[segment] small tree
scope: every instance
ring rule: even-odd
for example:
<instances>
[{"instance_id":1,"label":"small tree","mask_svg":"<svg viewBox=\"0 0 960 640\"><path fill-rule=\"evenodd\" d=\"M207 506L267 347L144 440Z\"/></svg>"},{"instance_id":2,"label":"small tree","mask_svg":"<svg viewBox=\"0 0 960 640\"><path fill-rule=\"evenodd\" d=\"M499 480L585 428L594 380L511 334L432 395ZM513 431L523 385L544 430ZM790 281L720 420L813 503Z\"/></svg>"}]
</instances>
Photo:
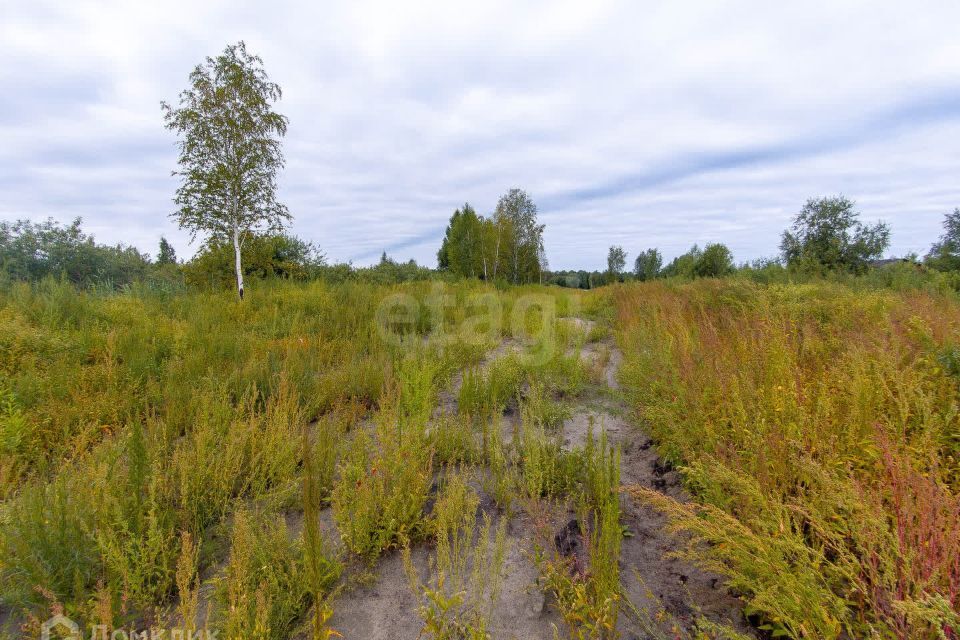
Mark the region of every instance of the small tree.
<instances>
[{"instance_id":1,"label":"small tree","mask_svg":"<svg viewBox=\"0 0 960 640\"><path fill-rule=\"evenodd\" d=\"M652 248L638 254L634 266L634 274L638 281L643 281L652 280L659 275L662 265L662 256L657 248Z\"/></svg>"},{"instance_id":2,"label":"small tree","mask_svg":"<svg viewBox=\"0 0 960 640\"><path fill-rule=\"evenodd\" d=\"M177 260L175 251L172 245L167 241L165 237L161 237L159 245L159 250L157 260L156 259L157 264L176 264Z\"/></svg>"},{"instance_id":3,"label":"small tree","mask_svg":"<svg viewBox=\"0 0 960 640\"><path fill-rule=\"evenodd\" d=\"M721 277L732 273L734 269L733 259L730 251L725 245L718 243L707 244L693 266L693 275L700 277Z\"/></svg>"},{"instance_id":4,"label":"small tree","mask_svg":"<svg viewBox=\"0 0 960 640\"><path fill-rule=\"evenodd\" d=\"M243 299L244 288L241 250L246 239L255 232L277 233L290 218L287 207L276 199L277 173L285 165L280 141L287 131L287 118L273 111L272 104L281 98L281 88L269 80L259 57L249 54L243 41L227 47L218 58L208 58L190 74L190 87L180 94L179 108L162 102L167 127L179 135L179 170L173 172L183 179L174 199L179 211L173 214L181 227L189 230L193 239L199 234L207 234L207 243L229 241L234 249L234 265L238 294Z\"/></svg>"},{"instance_id":5,"label":"small tree","mask_svg":"<svg viewBox=\"0 0 960 640\"><path fill-rule=\"evenodd\" d=\"M939 241L933 244L929 253L926 258L926 262L935 268L946 271L960 270L960 208L956 208L952 213L947 213L943 221L944 232Z\"/></svg>"},{"instance_id":6,"label":"small tree","mask_svg":"<svg viewBox=\"0 0 960 640\"><path fill-rule=\"evenodd\" d=\"M244 246L243 272L245 277L304 280L317 276L325 265L325 256L312 244L289 234L254 234L249 237ZM213 241L205 244L202 250L183 266L189 284L227 286L234 277L234 251L230 241Z\"/></svg>"},{"instance_id":7,"label":"small tree","mask_svg":"<svg viewBox=\"0 0 960 640\"><path fill-rule=\"evenodd\" d=\"M859 222L859 213L854 210L855 203L842 196L829 198L809 199L795 219L791 228L783 233L781 247L784 260L791 267L800 267L862 271L870 260L880 257L889 244L891 231L886 223L879 222L872 226L866 226Z\"/></svg>"},{"instance_id":8,"label":"small tree","mask_svg":"<svg viewBox=\"0 0 960 640\"><path fill-rule=\"evenodd\" d=\"M453 214L448 225L442 245L438 253L438 267L442 270L448 270L460 276L469 277L484 275L483 263L484 259L484 243L483 221L476 213L469 203L465 203L462 209L457 209Z\"/></svg>"},{"instance_id":9,"label":"small tree","mask_svg":"<svg viewBox=\"0 0 960 640\"><path fill-rule=\"evenodd\" d=\"M702 256L703 252L696 243L687 252L676 257L659 273L664 277L679 277L692 278L695 274L693 269Z\"/></svg>"},{"instance_id":10,"label":"small tree","mask_svg":"<svg viewBox=\"0 0 960 640\"><path fill-rule=\"evenodd\" d=\"M624 249L620 246L610 246L607 260L608 266L607 271L610 282L617 281L625 268L627 255Z\"/></svg>"}]
</instances>

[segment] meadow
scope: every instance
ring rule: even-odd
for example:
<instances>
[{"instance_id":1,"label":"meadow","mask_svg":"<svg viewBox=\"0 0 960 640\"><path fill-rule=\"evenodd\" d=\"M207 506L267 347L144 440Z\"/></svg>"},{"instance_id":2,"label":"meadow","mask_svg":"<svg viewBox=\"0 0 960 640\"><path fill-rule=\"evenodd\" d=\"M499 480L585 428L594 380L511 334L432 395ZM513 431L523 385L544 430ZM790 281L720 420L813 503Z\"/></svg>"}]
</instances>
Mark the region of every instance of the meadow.
<instances>
[{"instance_id":1,"label":"meadow","mask_svg":"<svg viewBox=\"0 0 960 640\"><path fill-rule=\"evenodd\" d=\"M528 637L793 638L956 638L960 624L960 425L958 411L960 305L952 294L825 283L763 285L735 278L624 284L586 291L534 286L496 288L476 282L377 284L263 281L240 302L231 292L165 291L135 285L120 293L81 290L53 279L0 287L0 630L9 637L39 637L42 623L55 612L104 629L176 628L216 631L221 638L360 637L351 613L395 572L413 638L499 638L521 633L510 601L541 593ZM640 606L626 585L646 569L629 563L626 547L643 543L639 525L657 522L662 515L672 563L705 571L703 580L736 602L722 613L698 609L697 593L685 587L690 602ZM655 477L676 477L677 487L638 480L655 457ZM588 424L575 438L570 425Z\"/></svg>"},{"instance_id":2,"label":"meadow","mask_svg":"<svg viewBox=\"0 0 960 640\"><path fill-rule=\"evenodd\" d=\"M957 346L960 308L953 297L930 293L859 290L827 283L765 287L742 281L703 281L684 285L657 284L617 292L618 331L626 357L621 373L639 420L669 462L682 466L685 482L697 503L680 504L642 487L631 491L668 512L675 528L688 535L683 555L724 575L773 636L830 638L847 637L954 638L960 629L960 428L958 414Z\"/></svg>"}]
</instances>

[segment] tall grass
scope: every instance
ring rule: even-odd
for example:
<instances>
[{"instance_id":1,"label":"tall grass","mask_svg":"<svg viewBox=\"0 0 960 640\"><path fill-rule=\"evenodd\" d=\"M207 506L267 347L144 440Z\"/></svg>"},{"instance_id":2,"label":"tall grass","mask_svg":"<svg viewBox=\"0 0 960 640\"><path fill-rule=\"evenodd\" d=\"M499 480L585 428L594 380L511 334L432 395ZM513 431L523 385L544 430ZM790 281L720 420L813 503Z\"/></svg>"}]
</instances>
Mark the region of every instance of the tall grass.
<instances>
[{"instance_id":1,"label":"tall grass","mask_svg":"<svg viewBox=\"0 0 960 640\"><path fill-rule=\"evenodd\" d=\"M479 359L482 347L452 343L444 349L414 353L405 361L377 328L376 313L381 300L398 290L422 299L430 289L421 283L389 288L352 283L334 287L319 283L270 282L254 289L241 305L227 292L84 291L50 280L32 285L13 283L0 291L0 606L44 620L52 602L81 618L94 619L109 601L113 623L149 619L184 593L182 534L188 535L196 552L195 576L225 559L222 537L239 505L272 515L302 508L303 430L310 430L314 482L309 504L329 502L344 439L386 397L383 390L403 388L390 409L408 423L420 422L432 406L436 389L458 367ZM426 386L405 380L422 362L434 368L422 372ZM393 457L406 454L403 442L393 447L390 463L402 467ZM415 477L428 475L428 456ZM316 542L307 545L316 559Z\"/></svg>"},{"instance_id":2,"label":"tall grass","mask_svg":"<svg viewBox=\"0 0 960 640\"><path fill-rule=\"evenodd\" d=\"M960 306L951 296L871 289L854 290L833 283L759 286L744 281L704 281L691 284L657 283L620 288L617 292L618 337L626 356L620 378L638 414L665 457L683 467L687 484L700 504L680 504L652 492L638 492L672 516L675 526L693 537L685 554L728 576L731 585L743 594L757 620L773 633L791 637L888 636L904 638L956 637L959 628L944 608L960 609L960 547L957 543L960 506L959 385L938 356L958 340Z\"/></svg>"},{"instance_id":3,"label":"tall grass","mask_svg":"<svg viewBox=\"0 0 960 640\"><path fill-rule=\"evenodd\" d=\"M418 602L418 612L424 623L421 636L437 640L486 639L491 637L491 614L498 600L503 578L502 572L507 551L505 518L496 527L485 513L479 525L477 516L479 497L462 476L455 473L446 478L435 506L431 524L436 551L430 560L431 577L423 583L411 561L409 548L404 549L405 565L411 587Z\"/></svg>"}]
</instances>

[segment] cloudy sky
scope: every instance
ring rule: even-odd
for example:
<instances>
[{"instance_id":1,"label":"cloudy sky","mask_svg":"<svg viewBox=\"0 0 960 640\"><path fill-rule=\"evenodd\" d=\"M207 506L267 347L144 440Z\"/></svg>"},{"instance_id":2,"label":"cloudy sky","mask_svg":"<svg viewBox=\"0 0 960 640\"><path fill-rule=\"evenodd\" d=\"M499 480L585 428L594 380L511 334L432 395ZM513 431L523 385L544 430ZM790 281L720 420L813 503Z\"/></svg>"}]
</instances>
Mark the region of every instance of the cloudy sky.
<instances>
[{"instance_id":1,"label":"cloudy sky","mask_svg":"<svg viewBox=\"0 0 960 640\"><path fill-rule=\"evenodd\" d=\"M893 229L892 255L925 250L939 234L943 214L960 205L960 2L606 2L599 0L568 2L317 2L0 0L0 219L82 218L100 242L128 242L154 254L160 235L169 237L183 257L197 249L169 218L176 183L174 138L163 127L159 101L176 99L194 65L240 38L263 57L269 74L285 91L278 109L290 118L281 195L295 217L293 232L316 242L333 261L373 262L382 252L431 264L450 213L466 200L482 213L491 211L501 193L516 185L529 191L539 206L552 268L602 267L609 244L622 244L630 255L656 245L669 259L695 242L724 241L740 261L774 254L782 231L807 197L842 193L856 200L865 220L886 219Z\"/></svg>"}]
</instances>

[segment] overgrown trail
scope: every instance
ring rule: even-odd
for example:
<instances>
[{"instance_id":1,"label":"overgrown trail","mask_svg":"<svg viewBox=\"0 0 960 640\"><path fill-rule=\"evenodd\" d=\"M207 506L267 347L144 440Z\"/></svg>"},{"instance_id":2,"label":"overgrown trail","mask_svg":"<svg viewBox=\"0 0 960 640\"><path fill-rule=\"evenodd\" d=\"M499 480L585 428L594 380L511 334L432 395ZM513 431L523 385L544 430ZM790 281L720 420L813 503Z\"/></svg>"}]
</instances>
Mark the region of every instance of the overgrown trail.
<instances>
[{"instance_id":1,"label":"overgrown trail","mask_svg":"<svg viewBox=\"0 0 960 640\"><path fill-rule=\"evenodd\" d=\"M729 625L742 633L750 633L742 614L743 603L731 595L718 576L703 571L671 556L681 543L667 531L667 518L652 508L625 496L621 521L628 531L621 547L620 576L630 604L637 609L633 612L625 611L620 617L620 630L625 638L658 637L659 633L674 635L677 628L685 632L692 631L698 618ZM689 499L681 487L679 475L659 458L652 442L631 417L631 412L620 392L617 373L623 358L612 337L587 346L580 355L593 365L602 367L605 386L579 402L574 414L563 426L566 445L570 447L582 445L592 421L595 430L601 427L606 430L610 441L621 448L621 483L654 489L680 501ZM588 332L593 326L593 320L576 319Z\"/></svg>"},{"instance_id":2,"label":"overgrown trail","mask_svg":"<svg viewBox=\"0 0 960 640\"><path fill-rule=\"evenodd\" d=\"M749 633L742 621L741 602L729 594L719 578L670 557L680 543L666 531L666 519L657 512L624 495L621 521L628 536L622 541L619 568L626 599L617 622L620 638L687 638L701 617ZM475 478L474 487L480 497L480 512L496 520L507 517L508 552L503 568L504 584L489 619L493 639L546 640L566 636L567 632L549 597L544 595L534 558L536 545L553 546L553 536L576 516L576 512L555 504L543 504L544 511L536 516L521 508L506 516ZM563 445L568 450L584 445L589 431L605 430L611 443L621 446L621 483L653 488L681 501L686 499L676 472L664 467L650 441L630 418L630 412L618 388L617 373L622 357L612 337L586 344L580 354L586 366L594 369L595 384L571 401L571 414L562 424ZM392 552L381 557L372 569L357 568L333 603L334 615L329 624L343 637L376 640L419 637L423 625L400 552ZM457 374L449 388L440 392L434 418L458 412L457 393L463 378ZM429 577L431 548L421 544L412 550L411 561L421 580ZM505 440L509 440L521 421L516 406L508 406L500 420ZM482 366L523 347L509 339L488 353ZM331 540L336 538L336 529L327 509L322 524ZM585 334L590 332L595 322L581 318L568 318ZM478 469L478 478L487 471Z\"/></svg>"},{"instance_id":3,"label":"overgrown trail","mask_svg":"<svg viewBox=\"0 0 960 640\"><path fill-rule=\"evenodd\" d=\"M536 640L553 640L555 629L564 630L559 617L549 606L545 596L537 587L538 571L533 560L537 529L531 517L521 510L509 516L504 515L478 480L486 470L480 469L472 484L481 501L477 522L486 514L498 524L501 518L508 517L506 532L506 556L503 568L503 582L499 597L490 615L491 635L497 639ZM334 613L329 625L346 639L380 640L414 639L422 636L423 621L417 610L418 602L411 589L410 582L400 552L392 552L380 558L375 567L368 572L361 571L334 601ZM440 391L434 419L443 414L454 414L458 411L456 392L462 383L462 373L455 375L450 388ZM411 552L412 563L421 581L426 581L431 572L430 559L433 550L425 545L417 545ZM487 354L483 366L520 346L508 339ZM338 536L328 509L324 516L323 526L331 540ZM506 433L515 415L504 415L503 425Z\"/></svg>"}]
</instances>

